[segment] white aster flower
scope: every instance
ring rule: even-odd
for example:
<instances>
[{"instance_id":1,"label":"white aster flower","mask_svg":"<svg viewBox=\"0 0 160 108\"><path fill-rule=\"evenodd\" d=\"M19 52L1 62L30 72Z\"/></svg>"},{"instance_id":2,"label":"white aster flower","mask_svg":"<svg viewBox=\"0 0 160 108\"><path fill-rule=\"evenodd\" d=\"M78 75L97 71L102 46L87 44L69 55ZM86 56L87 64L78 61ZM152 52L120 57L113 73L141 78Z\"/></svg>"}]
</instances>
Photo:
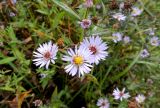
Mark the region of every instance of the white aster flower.
<instances>
[{"instance_id":1,"label":"white aster flower","mask_svg":"<svg viewBox=\"0 0 160 108\"><path fill-rule=\"evenodd\" d=\"M144 58L149 56L150 55L148 51L146 50L148 49L143 49L140 54L141 57Z\"/></svg>"},{"instance_id":2,"label":"white aster flower","mask_svg":"<svg viewBox=\"0 0 160 108\"><path fill-rule=\"evenodd\" d=\"M38 99L33 102L36 107L40 107L43 103L42 100Z\"/></svg>"},{"instance_id":3,"label":"white aster flower","mask_svg":"<svg viewBox=\"0 0 160 108\"><path fill-rule=\"evenodd\" d=\"M10 1L13 5L16 4L17 0L10 0Z\"/></svg>"},{"instance_id":4,"label":"white aster flower","mask_svg":"<svg viewBox=\"0 0 160 108\"><path fill-rule=\"evenodd\" d=\"M145 101L146 97L142 94L138 94L135 98L136 102L141 103L143 103Z\"/></svg>"},{"instance_id":5,"label":"white aster flower","mask_svg":"<svg viewBox=\"0 0 160 108\"><path fill-rule=\"evenodd\" d=\"M101 4L97 4L96 6L96 10L97 8L98 10L102 8L102 5Z\"/></svg>"},{"instance_id":6,"label":"white aster flower","mask_svg":"<svg viewBox=\"0 0 160 108\"><path fill-rule=\"evenodd\" d=\"M9 16L13 17L17 15L13 12L11 12L10 11Z\"/></svg>"},{"instance_id":7,"label":"white aster flower","mask_svg":"<svg viewBox=\"0 0 160 108\"><path fill-rule=\"evenodd\" d=\"M135 16L133 17L138 16L141 14L143 10L138 8L139 7L132 7L132 8L131 16Z\"/></svg>"},{"instance_id":8,"label":"white aster flower","mask_svg":"<svg viewBox=\"0 0 160 108\"><path fill-rule=\"evenodd\" d=\"M122 101L124 99L128 99L130 96L128 92L126 93L125 94L125 89L124 87L122 91L121 91L117 88L115 89L114 90L112 95L114 96L114 99Z\"/></svg>"},{"instance_id":9,"label":"white aster flower","mask_svg":"<svg viewBox=\"0 0 160 108\"><path fill-rule=\"evenodd\" d=\"M97 102L97 106L100 108L109 108L110 104L107 98L99 98Z\"/></svg>"},{"instance_id":10,"label":"white aster flower","mask_svg":"<svg viewBox=\"0 0 160 108\"><path fill-rule=\"evenodd\" d=\"M80 23L81 27L84 29L86 29L90 27L92 22L91 21L90 19L83 19Z\"/></svg>"},{"instance_id":11,"label":"white aster flower","mask_svg":"<svg viewBox=\"0 0 160 108\"><path fill-rule=\"evenodd\" d=\"M147 32L150 36L154 36L155 34L155 32L156 28L149 28L147 31Z\"/></svg>"},{"instance_id":12,"label":"white aster flower","mask_svg":"<svg viewBox=\"0 0 160 108\"><path fill-rule=\"evenodd\" d=\"M153 97L155 94L155 92L150 91L149 93L148 91L148 96L151 97Z\"/></svg>"},{"instance_id":13,"label":"white aster flower","mask_svg":"<svg viewBox=\"0 0 160 108\"><path fill-rule=\"evenodd\" d=\"M113 16L113 18L117 19L119 21L124 21L126 19L126 15L125 17L122 13L115 13Z\"/></svg>"},{"instance_id":14,"label":"white aster flower","mask_svg":"<svg viewBox=\"0 0 160 108\"><path fill-rule=\"evenodd\" d=\"M55 60L56 58L57 60L56 55L58 51L58 49L57 45L53 44L52 43L51 41L47 43L45 43L41 45L37 48L37 52L32 52L34 53L33 57L34 55L35 59L33 59L34 63L36 66L40 66L40 68L44 66L45 66L45 67L47 70L50 63L51 61L54 65L55 64Z\"/></svg>"},{"instance_id":15,"label":"white aster flower","mask_svg":"<svg viewBox=\"0 0 160 108\"><path fill-rule=\"evenodd\" d=\"M88 8L92 7L93 5L93 0L85 0L84 6Z\"/></svg>"},{"instance_id":16,"label":"white aster flower","mask_svg":"<svg viewBox=\"0 0 160 108\"><path fill-rule=\"evenodd\" d=\"M90 39L86 38L84 39L80 46L81 47L85 47L89 49L92 53L92 57L94 57L90 60L91 62L90 63L100 64L99 63L100 60L105 60L106 56L108 56L108 52L104 50L107 50L108 48L107 44L105 44L99 36L92 36L90 37L88 38Z\"/></svg>"},{"instance_id":17,"label":"white aster flower","mask_svg":"<svg viewBox=\"0 0 160 108\"><path fill-rule=\"evenodd\" d=\"M0 47L3 47L4 45L4 43L2 42L0 42Z\"/></svg>"},{"instance_id":18,"label":"white aster flower","mask_svg":"<svg viewBox=\"0 0 160 108\"><path fill-rule=\"evenodd\" d=\"M130 37L126 36L123 38L124 43L126 44L130 42L130 40L131 42Z\"/></svg>"},{"instance_id":19,"label":"white aster flower","mask_svg":"<svg viewBox=\"0 0 160 108\"><path fill-rule=\"evenodd\" d=\"M92 53L86 48L84 48L80 47L79 50L76 45L75 50L74 52L72 49L69 49L68 52L69 56L63 56L62 60L70 62L70 64L66 66L65 67L65 71L71 75L73 76L78 75L80 78L81 74L82 76L86 73L89 73L91 71L91 67L93 67L93 66L89 64L90 57Z\"/></svg>"},{"instance_id":20,"label":"white aster flower","mask_svg":"<svg viewBox=\"0 0 160 108\"><path fill-rule=\"evenodd\" d=\"M160 40L159 41L158 37L155 36L150 39L150 44L154 46L159 46Z\"/></svg>"},{"instance_id":21,"label":"white aster flower","mask_svg":"<svg viewBox=\"0 0 160 108\"><path fill-rule=\"evenodd\" d=\"M121 4L120 2L119 9L121 12L123 8L124 10L124 2L122 2Z\"/></svg>"},{"instance_id":22,"label":"white aster flower","mask_svg":"<svg viewBox=\"0 0 160 108\"><path fill-rule=\"evenodd\" d=\"M122 40L122 34L118 32L112 34L113 38L113 41L116 43Z\"/></svg>"}]
</instances>

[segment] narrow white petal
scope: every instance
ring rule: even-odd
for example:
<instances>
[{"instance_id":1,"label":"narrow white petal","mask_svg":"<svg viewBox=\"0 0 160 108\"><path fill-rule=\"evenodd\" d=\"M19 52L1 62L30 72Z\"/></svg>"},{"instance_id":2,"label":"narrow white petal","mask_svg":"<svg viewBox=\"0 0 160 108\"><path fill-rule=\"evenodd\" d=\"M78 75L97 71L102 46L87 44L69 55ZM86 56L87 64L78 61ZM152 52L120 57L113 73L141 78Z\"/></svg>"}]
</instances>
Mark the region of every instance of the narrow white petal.
<instances>
[{"instance_id":1,"label":"narrow white petal","mask_svg":"<svg viewBox=\"0 0 160 108\"><path fill-rule=\"evenodd\" d=\"M54 64L55 64L55 61L53 60L50 61Z\"/></svg>"},{"instance_id":2,"label":"narrow white petal","mask_svg":"<svg viewBox=\"0 0 160 108\"><path fill-rule=\"evenodd\" d=\"M33 61L42 61L44 59L42 58L38 58L36 59L31 60Z\"/></svg>"},{"instance_id":3,"label":"narrow white petal","mask_svg":"<svg viewBox=\"0 0 160 108\"><path fill-rule=\"evenodd\" d=\"M46 69L48 69L50 62L50 60L49 60L46 65Z\"/></svg>"},{"instance_id":4,"label":"narrow white petal","mask_svg":"<svg viewBox=\"0 0 160 108\"><path fill-rule=\"evenodd\" d=\"M72 70L70 72L72 76L76 75L77 71L77 66L73 66Z\"/></svg>"},{"instance_id":5,"label":"narrow white petal","mask_svg":"<svg viewBox=\"0 0 160 108\"><path fill-rule=\"evenodd\" d=\"M68 65L65 67L66 71L66 72L70 72L73 67L73 65L71 64L69 65Z\"/></svg>"}]
</instances>

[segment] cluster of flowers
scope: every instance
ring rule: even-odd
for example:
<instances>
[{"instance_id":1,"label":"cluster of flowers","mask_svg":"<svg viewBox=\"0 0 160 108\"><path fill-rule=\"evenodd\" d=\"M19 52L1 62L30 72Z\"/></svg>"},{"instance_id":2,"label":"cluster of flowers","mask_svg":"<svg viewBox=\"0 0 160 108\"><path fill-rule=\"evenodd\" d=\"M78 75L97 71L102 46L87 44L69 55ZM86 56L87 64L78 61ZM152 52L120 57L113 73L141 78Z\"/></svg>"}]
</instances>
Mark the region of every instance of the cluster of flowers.
<instances>
[{"instance_id":1,"label":"cluster of flowers","mask_svg":"<svg viewBox=\"0 0 160 108\"><path fill-rule=\"evenodd\" d=\"M138 8L139 7L132 7L131 18L138 16L143 12L143 10ZM120 12L116 13L112 16L112 17L118 20L119 21L125 21L127 17ZM122 8L124 8L124 6L119 6Z\"/></svg>"},{"instance_id":2,"label":"cluster of flowers","mask_svg":"<svg viewBox=\"0 0 160 108\"><path fill-rule=\"evenodd\" d=\"M157 35L156 37L155 34L155 29L151 28L149 28L148 31L148 33L147 33L150 37L150 41L149 41L151 46L157 47L160 46L160 40ZM147 49L146 48L142 50L140 54L141 57L144 58L148 57L150 55Z\"/></svg>"},{"instance_id":3,"label":"cluster of flowers","mask_svg":"<svg viewBox=\"0 0 160 108\"><path fill-rule=\"evenodd\" d=\"M119 100L122 101L124 99L128 99L130 96L128 92L126 93L125 94L125 89L124 87L122 91L120 91L117 87L115 90L114 88L113 94L111 95L113 95L115 100ZM110 106L109 100L106 98L99 98L97 102L97 106L100 108L109 108ZM135 101L140 104L144 102L146 98L143 94L139 94L135 97Z\"/></svg>"},{"instance_id":4,"label":"cluster of flowers","mask_svg":"<svg viewBox=\"0 0 160 108\"><path fill-rule=\"evenodd\" d=\"M121 11L124 7L124 3L121 3L120 6L120 12L114 13L112 16L113 18L119 21L125 21L127 17L126 15L125 17L124 13L123 15ZM137 8L139 7L132 7L132 11L130 16L132 20L133 18L134 20L134 17L141 15L141 14L143 11L144 10ZM90 27L91 23L91 20L89 19L83 19L80 23L82 28L86 29ZM85 5L87 7L92 7L93 5L93 1L91 0L86 0Z\"/></svg>"},{"instance_id":5,"label":"cluster of flowers","mask_svg":"<svg viewBox=\"0 0 160 108\"><path fill-rule=\"evenodd\" d=\"M114 33L112 34L113 38L113 42L116 43L120 41L122 41L126 44L130 42L131 40L129 36L124 36L123 38L123 34L119 32Z\"/></svg>"},{"instance_id":6,"label":"cluster of flowers","mask_svg":"<svg viewBox=\"0 0 160 108\"><path fill-rule=\"evenodd\" d=\"M86 38L82 41L79 46L76 45L74 49L71 49L71 48L67 51L67 55L64 55L62 58L63 61L69 62L69 63L65 68L66 73L73 76L78 75L79 77L90 72L92 67L93 67L93 63L94 64L98 65L100 60L105 60L106 56L108 56L108 52L106 51L108 48L107 44L103 42L101 38L98 36L92 36L88 38ZM58 50L58 46L56 44L52 44L51 40L50 42L46 43L45 43L41 45L37 48L37 51L33 52L35 54L32 56L36 57L33 59L35 65L41 67L45 66L46 69L48 69L50 63L56 64L55 63L55 59L57 59L56 55L57 55Z\"/></svg>"},{"instance_id":7,"label":"cluster of flowers","mask_svg":"<svg viewBox=\"0 0 160 108\"><path fill-rule=\"evenodd\" d=\"M120 41L122 41L126 44L130 42L131 40L129 36L125 36L123 37L122 33L117 32L112 34L113 38L113 42L116 43ZM121 12L118 12L112 15L112 17L118 21L125 21L127 17L127 15L126 17L123 13L122 15L122 11L124 7L124 3L122 2L119 7L120 7L119 11ZM158 37L153 35L155 34L153 29L150 29L149 35L153 37L150 38L150 43L152 46L156 46L156 47L160 45L160 41ZM132 7L132 11L130 17L132 21L136 16L137 16L141 15L143 11L144 10L137 8L139 7ZM80 23L81 27L84 29L86 29L90 27L92 23L90 19L83 19ZM140 53L140 56L143 58L148 57L150 55L147 49L143 49ZM93 5L93 1L91 0L86 0L85 5L87 7L92 7Z\"/></svg>"},{"instance_id":8,"label":"cluster of flowers","mask_svg":"<svg viewBox=\"0 0 160 108\"><path fill-rule=\"evenodd\" d=\"M108 52L106 51L108 48L107 44L103 42L101 38L98 36L92 36L87 38L86 38L79 44L81 45L76 45L74 49L70 48L67 52L67 54L62 57L62 60L68 62L69 64L65 66L65 72L72 76L78 75L79 77L89 73L94 64L99 64L100 60L104 60L108 55ZM52 42L48 42L41 45L40 46L34 54L35 59L33 59L35 65L41 67L45 66L47 70L51 62L55 65L55 61L58 50L58 46L56 44L52 44ZM127 99L130 97L129 92L125 93L125 88L121 91L117 88L113 90L113 95L115 100L119 100L122 101L123 99ZM117 32L112 34L114 44L120 41L122 41L126 44L130 42L131 40L129 36L123 36L123 34L119 32ZM112 17L118 21L125 21L127 17L128 16L123 15L121 11L124 7L124 4L120 4L120 11L112 15ZM97 106L101 108L109 108L110 106L109 100L106 98L99 98L97 102ZM150 44L153 46L158 46L160 45L160 41L157 36L154 36L154 34L153 30L148 34L152 36L150 39ZM138 8L139 7L132 7L132 11L129 18L133 19L137 16L142 15L140 14L144 11L143 10ZM91 19L83 19L79 24L83 29L87 29L91 26L92 22ZM146 98L143 94L139 94L135 97L135 101L140 104L143 103ZM147 49L143 49L140 54L141 58L148 57L149 55L149 51L148 53ZM84 5L88 8L92 7L93 5L93 1L91 0L86 0L85 4Z\"/></svg>"},{"instance_id":9,"label":"cluster of flowers","mask_svg":"<svg viewBox=\"0 0 160 108\"><path fill-rule=\"evenodd\" d=\"M126 44L130 42L131 40L129 36L125 36L123 37L122 33L117 32L112 34L113 38L113 42L118 43L116 42L122 41ZM122 11L124 7L124 3L121 3L119 7L120 7L120 12L113 14L112 17L118 21L125 21L127 17L123 14L122 14L121 10ZM156 46L156 47L160 45L160 41L158 37L153 35L155 34L153 29L150 29L149 35L153 37L150 38L150 43L152 46ZM141 14L143 11L144 10L137 8L139 7L132 7L132 11L130 16L132 20L133 18L134 20L134 17L141 15ZM92 23L90 19L83 19L80 23L81 27L84 29L85 29L89 28ZM140 54L141 57L144 58L149 56L150 55L147 49L143 49ZM87 0L87 2L85 3L87 7L89 7L93 6L92 0Z\"/></svg>"},{"instance_id":10,"label":"cluster of flowers","mask_svg":"<svg viewBox=\"0 0 160 108\"><path fill-rule=\"evenodd\" d=\"M125 36L125 34L123 37L123 34L119 32L116 32L112 34L113 38L113 42L116 43L120 41L122 41L126 44L130 42L131 40L129 36ZM113 18L119 21L125 21L125 20L127 17L121 13L121 11L124 7L124 3L121 3L120 6L120 12L116 13L112 15ZM92 22L90 19L83 19L80 23L80 24L83 29L87 29L91 26ZM132 7L132 11L130 16L133 17L139 16L143 11L144 10L137 8L139 7ZM86 7L90 7L93 6L93 1L91 0L86 0L86 4L85 2ZM155 39L154 37L154 39L153 42Z\"/></svg>"}]
</instances>

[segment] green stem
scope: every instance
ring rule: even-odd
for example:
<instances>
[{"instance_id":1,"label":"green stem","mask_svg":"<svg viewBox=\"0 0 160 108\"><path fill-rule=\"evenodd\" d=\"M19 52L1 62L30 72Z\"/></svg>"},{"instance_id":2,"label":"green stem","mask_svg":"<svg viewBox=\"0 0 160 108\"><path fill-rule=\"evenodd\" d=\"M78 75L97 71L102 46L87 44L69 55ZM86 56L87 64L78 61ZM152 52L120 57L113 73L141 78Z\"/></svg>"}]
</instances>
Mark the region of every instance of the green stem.
<instances>
[{"instance_id":1,"label":"green stem","mask_svg":"<svg viewBox=\"0 0 160 108\"><path fill-rule=\"evenodd\" d=\"M104 77L100 83L100 88L101 90L102 86L106 79L111 70L113 66L110 66Z\"/></svg>"},{"instance_id":2,"label":"green stem","mask_svg":"<svg viewBox=\"0 0 160 108\"><path fill-rule=\"evenodd\" d=\"M84 86L80 88L80 89L70 100L67 104L70 104L75 98L79 93L80 95L80 92L86 88L86 85L84 85Z\"/></svg>"},{"instance_id":3,"label":"green stem","mask_svg":"<svg viewBox=\"0 0 160 108\"><path fill-rule=\"evenodd\" d=\"M109 79L113 82L117 81L118 79L126 74L127 74L127 73L135 64L138 60L140 55L138 54L135 58L125 70L117 75L110 78L112 79Z\"/></svg>"}]
</instances>

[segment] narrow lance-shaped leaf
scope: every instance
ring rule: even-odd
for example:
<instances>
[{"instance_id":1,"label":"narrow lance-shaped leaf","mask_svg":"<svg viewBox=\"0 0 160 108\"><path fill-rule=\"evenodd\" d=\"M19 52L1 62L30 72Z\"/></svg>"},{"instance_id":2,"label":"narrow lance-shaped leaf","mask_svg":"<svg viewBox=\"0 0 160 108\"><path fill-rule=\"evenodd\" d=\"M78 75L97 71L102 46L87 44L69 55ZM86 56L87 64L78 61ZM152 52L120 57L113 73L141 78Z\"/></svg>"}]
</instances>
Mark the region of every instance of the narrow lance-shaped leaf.
<instances>
[{"instance_id":1,"label":"narrow lance-shaped leaf","mask_svg":"<svg viewBox=\"0 0 160 108\"><path fill-rule=\"evenodd\" d=\"M5 58L1 60L0 59L0 64L6 64L11 62L15 60L17 58L13 57L7 57Z\"/></svg>"},{"instance_id":2,"label":"narrow lance-shaped leaf","mask_svg":"<svg viewBox=\"0 0 160 108\"><path fill-rule=\"evenodd\" d=\"M50 13L45 10L39 10L41 9L37 10L36 11L44 15L50 15L48 14Z\"/></svg>"},{"instance_id":3,"label":"narrow lance-shaped leaf","mask_svg":"<svg viewBox=\"0 0 160 108\"><path fill-rule=\"evenodd\" d=\"M80 20L80 19L79 15L75 13L72 9L65 4L57 0L52 0L53 2L67 12L72 15L79 20Z\"/></svg>"}]
</instances>

